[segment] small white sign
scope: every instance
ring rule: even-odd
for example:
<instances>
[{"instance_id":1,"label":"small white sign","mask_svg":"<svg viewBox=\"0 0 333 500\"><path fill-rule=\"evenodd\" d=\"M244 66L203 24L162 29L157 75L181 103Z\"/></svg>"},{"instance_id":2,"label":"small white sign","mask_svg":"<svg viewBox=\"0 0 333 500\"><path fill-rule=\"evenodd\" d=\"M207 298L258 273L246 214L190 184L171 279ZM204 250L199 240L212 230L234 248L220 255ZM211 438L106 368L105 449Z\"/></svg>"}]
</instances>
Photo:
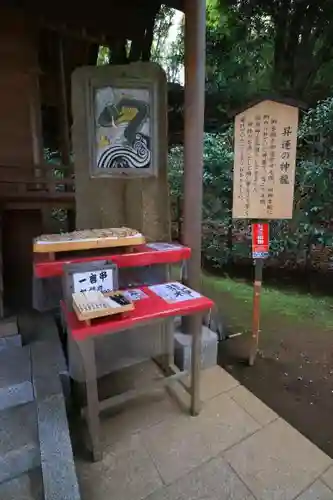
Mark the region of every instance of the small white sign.
<instances>
[{"instance_id":1,"label":"small white sign","mask_svg":"<svg viewBox=\"0 0 333 500\"><path fill-rule=\"evenodd\" d=\"M148 247L154 250L163 251L169 251L178 249L182 248L182 245L178 244L166 243L161 242L157 242L155 243L151 243L147 244Z\"/></svg>"},{"instance_id":2,"label":"small white sign","mask_svg":"<svg viewBox=\"0 0 333 500\"><path fill-rule=\"evenodd\" d=\"M107 293L113 291L113 269L100 269L86 272L78 273L73 273L73 281L74 293L82 292L81 293L93 291L98 291L102 293Z\"/></svg>"},{"instance_id":3,"label":"small white sign","mask_svg":"<svg viewBox=\"0 0 333 500\"><path fill-rule=\"evenodd\" d=\"M147 298L149 296L142 291L143 290L137 289L130 289L132 290L128 290L123 293L125 297L131 301L135 302L136 301Z\"/></svg>"},{"instance_id":4,"label":"small white sign","mask_svg":"<svg viewBox=\"0 0 333 500\"><path fill-rule=\"evenodd\" d=\"M169 303L174 303L181 302L189 300L197 299L202 297L199 293L193 290L178 282L170 283L159 285L150 286L149 289L164 300Z\"/></svg>"}]
</instances>

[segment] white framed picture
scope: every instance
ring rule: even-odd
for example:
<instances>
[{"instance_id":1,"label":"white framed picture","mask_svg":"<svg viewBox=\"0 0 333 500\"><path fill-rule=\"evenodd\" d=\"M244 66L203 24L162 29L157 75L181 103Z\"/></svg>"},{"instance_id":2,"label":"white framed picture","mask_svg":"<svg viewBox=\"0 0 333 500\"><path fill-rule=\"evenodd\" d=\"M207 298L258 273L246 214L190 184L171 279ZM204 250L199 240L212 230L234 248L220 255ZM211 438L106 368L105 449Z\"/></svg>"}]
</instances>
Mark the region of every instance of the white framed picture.
<instances>
[{"instance_id":1,"label":"white framed picture","mask_svg":"<svg viewBox=\"0 0 333 500\"><path fill-rule=\"evenodd\" d=\"M159 285L154 285L149 287L150 290L164 300L169 303L174 303L186 301L196 299L203 297L199 293L193 290L178 282L172 282Z\"/></svg>"},{"instance_id":2,"label":"white framed picture","mask_svg":"<svg viewBox=\"0 0 333 500\"><path fill-rule=\"evenodd\" d=\"M102 293L108 293L114 290L114 283L113 270L112 268L106 269L100 268L102 269L98 269L85 272L78 272L73 274L73 285L74 293L82 293L94 291L98 291Z\"/></svg>"}]
</instances>

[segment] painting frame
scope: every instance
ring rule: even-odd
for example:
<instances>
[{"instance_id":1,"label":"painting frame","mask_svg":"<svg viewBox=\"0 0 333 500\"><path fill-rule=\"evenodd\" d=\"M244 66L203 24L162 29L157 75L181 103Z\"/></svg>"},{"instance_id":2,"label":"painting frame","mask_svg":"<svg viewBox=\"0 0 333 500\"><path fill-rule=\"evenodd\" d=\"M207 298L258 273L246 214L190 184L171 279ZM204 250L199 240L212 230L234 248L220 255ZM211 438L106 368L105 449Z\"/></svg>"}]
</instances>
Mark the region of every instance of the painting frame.
<instances>
[{"instance_id":1,"label":"painting frame","mask_svg":"<svg viewBox=\"0 0 333 500\"><path fill-rule=\"evenodd\" d=\"M158 158L157 144L159 135L157 126L158 122L158 112L157 114L158 102L157 87L154 81L148 78L136 78L132 76L116 76L102 75L100 74L95 76L91 75L86 85L88 86L86 94L87 100L86 106L87 112L87 124L89 156L89 172L90 178L108 178L113 177L117 178L148 177L157 176L158 164L159 156ZM98 167L97 162L98 154L96 136L97 119L95 105L95 100L96 94L99 90L105 88L109 88L113 91L120 91L125 89L130 92L137 91L144 91L148 92L150 144L150 163L148 167L142 168L126 168L122 167L114 168L102 168Z\"/></svg>"}]
</instances>

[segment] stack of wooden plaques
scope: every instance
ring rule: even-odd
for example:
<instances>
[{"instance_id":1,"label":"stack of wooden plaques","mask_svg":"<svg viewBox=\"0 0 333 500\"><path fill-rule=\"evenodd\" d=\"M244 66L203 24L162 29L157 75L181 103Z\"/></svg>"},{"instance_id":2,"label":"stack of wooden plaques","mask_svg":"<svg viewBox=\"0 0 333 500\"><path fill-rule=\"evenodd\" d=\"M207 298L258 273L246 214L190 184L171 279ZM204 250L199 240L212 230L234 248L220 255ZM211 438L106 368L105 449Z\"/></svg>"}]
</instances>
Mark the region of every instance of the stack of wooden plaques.
<instances>
[{"instance_id":1,"label":"stack of wooden plaques","mask_svg":"<svg viewBox=\"0 0 333 500\"><path fill-rule=\"evenodd\" d=\"M73 308L79 320L84 321L89 325L92 319L128 312L134 309L134 305L125 295L120 292L113 292L107 295L107 296L98 291L89 291L82 293L75 293L72 295L73 301Z\"/></svg>"},{"instance_id":2,"label":"stack of wooden plaques","mask_svg":"<svg viewBox=\"0 0 333 500\"><path fill-rule=\"evenodd\" d=\"M43 235L37 237L34 241L33 251L36 253L46 253L53 255L57 252L64 252L86 250L93 250L114 247L124 247L140 245L145 243L145 239L143 235L136 230L124 227L119 228L97 229L75 231L70 233Z\"/></svg>"}]
</instances>

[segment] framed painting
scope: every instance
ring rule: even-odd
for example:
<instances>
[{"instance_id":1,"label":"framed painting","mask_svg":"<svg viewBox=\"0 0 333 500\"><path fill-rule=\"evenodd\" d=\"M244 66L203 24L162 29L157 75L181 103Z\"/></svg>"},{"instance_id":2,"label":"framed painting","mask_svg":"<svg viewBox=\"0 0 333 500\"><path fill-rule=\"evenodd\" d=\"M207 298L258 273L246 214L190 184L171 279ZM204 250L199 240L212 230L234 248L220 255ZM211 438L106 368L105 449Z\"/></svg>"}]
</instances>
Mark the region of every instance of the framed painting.
<instances>
[{"instance_id":1,"label":"framed painting","mask_svg":"<svg viewBox=\"0 0 333 500\"><path fill-rule=\"evenodd\" d=\"M73 134L74 155L79 162L89 162L89 173L91 178L117 176L138 177L157 176L163 156L166 150L167 122L166 80L164 72L160 68L149 63L149 65L137 64L122 66L93 67L80 68L74 72L72 79L72 94L74 125Z\"/></svg>"},{"instance_id":2,"label":"framed painting","mask_svg":"<svg viewBox=\"0 0 333 500\"><path fill-rule=\"evenodd\" d=\"M94 120L95 124L94 131L93 164L94 166L93 175L102 175L106 172L125 172L129 170L148 174L152 172L153 160L152 156L153 144L151 121L152 100L151 89L108 85L103 87L93 87Z\"/></svg>"}]
</instances>

